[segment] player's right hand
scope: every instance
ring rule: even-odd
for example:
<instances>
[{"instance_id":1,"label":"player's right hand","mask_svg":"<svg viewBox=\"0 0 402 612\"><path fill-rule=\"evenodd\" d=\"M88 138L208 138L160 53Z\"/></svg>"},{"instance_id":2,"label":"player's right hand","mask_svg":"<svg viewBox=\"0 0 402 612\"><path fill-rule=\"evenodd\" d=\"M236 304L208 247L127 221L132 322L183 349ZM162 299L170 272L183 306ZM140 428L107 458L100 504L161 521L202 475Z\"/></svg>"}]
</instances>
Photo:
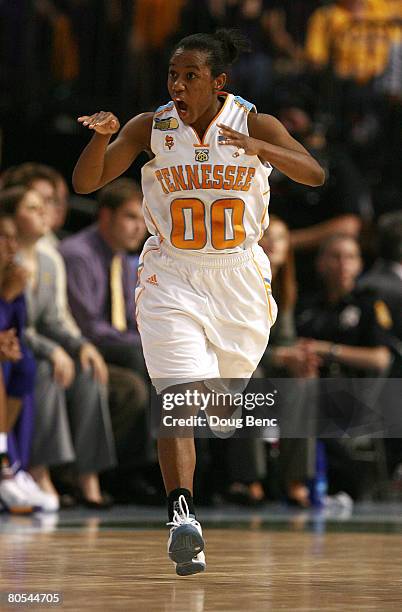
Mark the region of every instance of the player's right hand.
<instances>
[{"instance_id":1,"label":"player's right hand","mask_svg":"<svg viewBox=\"0 0 402 612\"><path fill-rule=\"evenodd\" d=\"M82 116L78 118L78 122L82 124L83 126L93 130L98 133L104 135L111 135L117 133L120 128L120 123L116 116L110 112L101 111L90 116Z\"/></svg>"}]
</instances>

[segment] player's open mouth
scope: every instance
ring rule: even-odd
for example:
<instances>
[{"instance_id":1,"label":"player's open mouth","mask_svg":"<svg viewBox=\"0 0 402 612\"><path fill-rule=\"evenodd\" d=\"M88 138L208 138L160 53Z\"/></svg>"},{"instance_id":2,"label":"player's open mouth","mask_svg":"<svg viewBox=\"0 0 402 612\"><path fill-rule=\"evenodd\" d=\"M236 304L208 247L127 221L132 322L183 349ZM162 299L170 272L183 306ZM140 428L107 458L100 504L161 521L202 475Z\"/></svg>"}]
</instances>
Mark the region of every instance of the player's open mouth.
<instances>
[{"instance_id":1,"label":"player's open mouth","mask_svg":"<svg viewBox=\"0 0 402 612\"><path fill-rule=\"evenodd\" d=\"M179 114L183 119L187 114L188 112L188 107L186 103L183 100L179 99L176 98L175 101L176 107Z\"/></svg>"}]
</instances>

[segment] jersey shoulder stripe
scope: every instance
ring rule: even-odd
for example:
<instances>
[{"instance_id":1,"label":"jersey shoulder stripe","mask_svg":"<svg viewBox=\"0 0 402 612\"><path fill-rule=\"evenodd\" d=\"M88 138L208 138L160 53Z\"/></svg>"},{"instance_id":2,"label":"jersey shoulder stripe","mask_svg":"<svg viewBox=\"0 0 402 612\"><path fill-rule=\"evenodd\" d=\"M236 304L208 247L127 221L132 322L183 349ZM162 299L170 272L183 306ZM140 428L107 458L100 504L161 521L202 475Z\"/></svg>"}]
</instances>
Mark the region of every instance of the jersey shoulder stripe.
<instances>
[{"instance_id":1,"label":"jersey shoulder stripe","mask_svg":"<svg viewBox=\"0 0 402 612\"><path fill-rule=\"evenodd\" d=\"M234 103L243 109L246 113L253 112L257 112L257 110L254 104L246 100L240 96L234 96Z\"/></svg>"},{"instance_id":2,"label":"jersey shoulder stripe","mask_svg":"<svg viewBox=\"0 0 402 612\"><path fill-rule=\"evenodd\" d=\"M165 112L172 110L174 106L174 103L175 102L171 101L166 104L160 106L155 110L154 115L154 116L157 115L162 114Z\"/></svg>"}]
</instances>

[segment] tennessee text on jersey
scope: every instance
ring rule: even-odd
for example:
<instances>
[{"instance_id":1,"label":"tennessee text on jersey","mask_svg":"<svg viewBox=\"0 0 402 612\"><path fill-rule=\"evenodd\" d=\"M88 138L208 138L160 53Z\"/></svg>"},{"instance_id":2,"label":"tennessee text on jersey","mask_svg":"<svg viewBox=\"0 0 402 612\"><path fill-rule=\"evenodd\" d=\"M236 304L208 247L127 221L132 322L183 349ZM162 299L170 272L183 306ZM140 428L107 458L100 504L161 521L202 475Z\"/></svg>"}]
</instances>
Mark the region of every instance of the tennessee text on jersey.
<instances>
[{"instance_id":1,"label":"tennessee text on jersey","mask_svg":"<svg viewBox=\"0 0 402 612\"><path fill-rule=\"evenodd\" d=\"M155 171L155 175L161 186L163 193L167 194L179 191L196 190L223 189L229 191L250 191L251 182L256 172L256 168L231 165L225 166L221 164L213 165L209 164L195 165L175 166L163 168Z\"/></svg>"}]
</instances>

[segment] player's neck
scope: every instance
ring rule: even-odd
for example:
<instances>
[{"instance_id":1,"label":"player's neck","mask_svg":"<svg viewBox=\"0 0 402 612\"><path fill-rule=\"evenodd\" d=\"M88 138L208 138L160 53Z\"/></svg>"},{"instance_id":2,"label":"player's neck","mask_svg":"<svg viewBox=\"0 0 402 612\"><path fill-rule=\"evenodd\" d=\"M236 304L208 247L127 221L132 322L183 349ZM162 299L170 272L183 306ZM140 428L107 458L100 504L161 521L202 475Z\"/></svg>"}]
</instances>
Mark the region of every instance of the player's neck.
<instances>
[{"instance_id":1,"label":"player's neck","mask_svg":"<svg viewBox=\"0 0 402 612\"><path fill-rule=\"evenodd\" d=\"M217 97L215 101L201 117L193 124L191 126L197 133L201 141L202 140L206 131L211 123L217 115L222 107L224 103L224 99L221 97Z\"/></svg>"}]
</instances>

